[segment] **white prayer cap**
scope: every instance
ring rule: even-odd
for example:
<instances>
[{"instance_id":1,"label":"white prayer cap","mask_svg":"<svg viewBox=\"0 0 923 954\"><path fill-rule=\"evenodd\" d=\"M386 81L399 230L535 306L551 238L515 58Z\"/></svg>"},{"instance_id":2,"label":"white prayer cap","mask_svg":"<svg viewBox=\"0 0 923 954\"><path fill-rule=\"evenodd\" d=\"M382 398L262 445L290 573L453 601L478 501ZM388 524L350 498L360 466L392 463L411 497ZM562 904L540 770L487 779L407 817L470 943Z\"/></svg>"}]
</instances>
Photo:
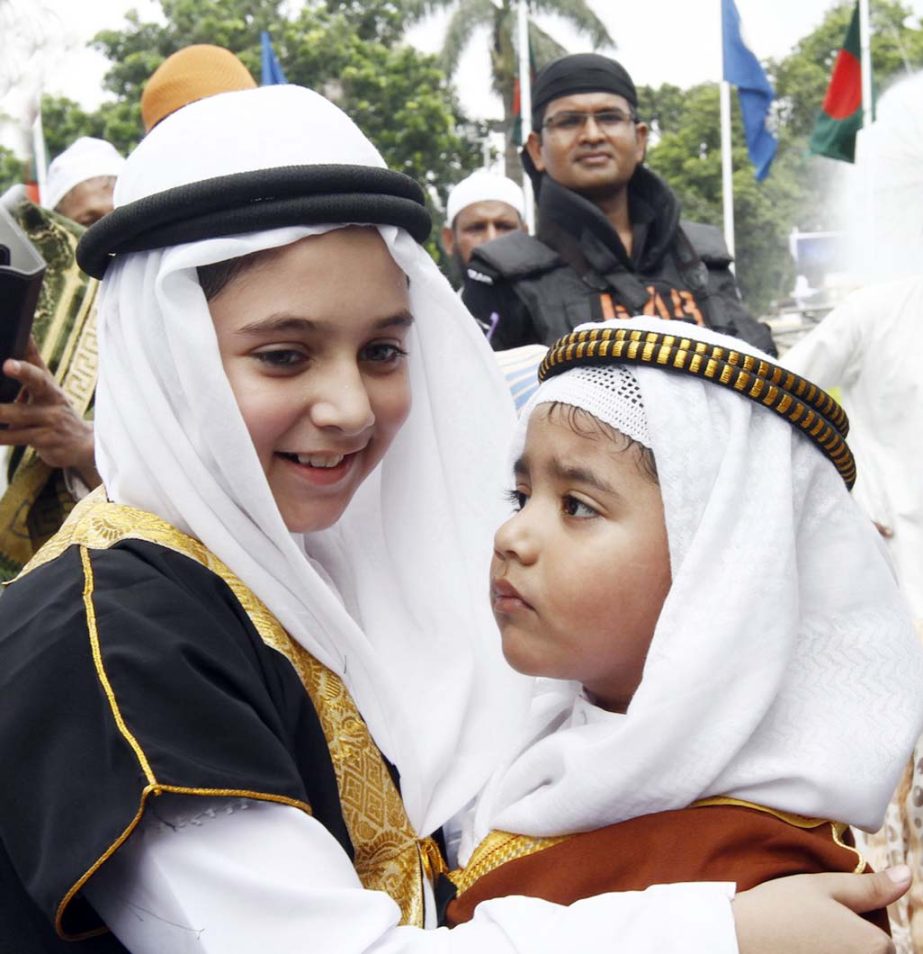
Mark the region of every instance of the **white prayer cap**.
<instances>
[{"instance_id":1,"label":"white prayer cap","mask_svg":"<svg viewBox=\"0 0 923 954\"><path fill-rule=\"evenodd\" d=\"M511 179L485 170L477 170L452 188L448 196L446 211L446 224L451 228L458 213L471 204L484 201L501 201L513 207L522 219L524 212L524 199L521 187Z\"/></svg>"},{"instance_id":2,"label":"white prayer cap","mask_svg":"<svg viewBox=\"0 0 923 954\"><path fill-rule=\"evenodd\" d=\"M87 180L104 176L118 176L125 160L109 142L94 137L81 137L51 162L48 171L47 183L43 202L46 207L54 210L71 189Z\"/></svg>"}]
</instances>

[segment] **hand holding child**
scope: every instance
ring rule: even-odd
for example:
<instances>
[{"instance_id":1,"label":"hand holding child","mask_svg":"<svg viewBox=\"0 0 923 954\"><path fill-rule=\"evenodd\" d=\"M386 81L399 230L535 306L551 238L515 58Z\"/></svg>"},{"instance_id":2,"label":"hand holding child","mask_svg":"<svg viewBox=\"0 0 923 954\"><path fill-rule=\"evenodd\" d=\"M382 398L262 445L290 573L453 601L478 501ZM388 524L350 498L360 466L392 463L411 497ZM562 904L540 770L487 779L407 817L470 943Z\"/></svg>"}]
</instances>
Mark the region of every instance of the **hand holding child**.
<instances>
[{"instance_id":1,"label":"hand holding child","mask_svg":"<svg viewBox=\"0 0 923 954\"><path fill-rule=\"evenodd\" d=\"M783 950L790 954L821 954L826 951L836 954L893 954L894 948L889 937L870 923L853 915L885 907L905 893L911 883L911 871L905 866L898 866L875 874L857 875L838 873L792 876L764 883L737 896L733 904L740 954L775 954Z\"/></svg>"}]
</instances>

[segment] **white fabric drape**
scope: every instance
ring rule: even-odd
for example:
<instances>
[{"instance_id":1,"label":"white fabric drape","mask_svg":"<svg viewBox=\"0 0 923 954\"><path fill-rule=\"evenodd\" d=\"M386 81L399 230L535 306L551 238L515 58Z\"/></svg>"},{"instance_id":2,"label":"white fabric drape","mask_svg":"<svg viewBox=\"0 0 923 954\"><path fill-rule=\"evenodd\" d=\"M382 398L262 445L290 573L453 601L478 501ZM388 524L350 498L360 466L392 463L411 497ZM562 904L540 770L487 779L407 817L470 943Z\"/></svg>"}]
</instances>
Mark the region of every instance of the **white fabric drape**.
<instances>
[{"instance_id":1,"label":"white fabric drape","mask_svg":"<svg viewBox=\"0 0 923 954\"><path fill-rule=\"evenodd\" d=\"M302 954L307 950L321 954L557 954L569 950L599 950L637 954L687 954L692 950L720 954L738 954L731 907L732 883L665 885L638 892L600 895L566 907L530 898L514 897L492 900L479 906L472 921L453 929L425 930L397 926L401 911L385 893L364 890L348 860L332 836L318 822L295 809L275 804L249 803L244 811L188 799L159 805L156 810L165 823L149 815L126 845L94 876L87 889L88 898L131 954Z\"/></svg>"},{"instance_id":2,"label":"white fabric drape","mask_svg":"<svg viewBox=\"0 0 923 954\"><path fill-rule=\"evenodd\" d=\"M245 582L307 650L343 677L376 742L400 771L402 794L411 820L421 834L433 830L474 795L507 742L525 706L526 683L503 665L486 594L491 534L503 516L504 458L514 416L506 385L481 334L425 251L400 230L384 226L379 231L408 280L415 324L409 336L412 412L389 452L332 529L311 535L292 535L284 527L221 365L215 333L194 267L288 243L336 226L286 228L121 256L106 274L100 304L100 370L96 402L97 463L111 500L155 513L200 540ZM375 149L343 113L318 95L297 87L268 87L212 97L184 108L158 125L128 160L115 194L118 206L186 182L251 169L313 163L384 164Z\"/></svg>"},{"instance_id":3,"label":"white fabric drape","mask_svg":"<svg viewBox=\"0 0 923 954\"><path fill-rule=\"evenodd\" d=\"M573 684L547 681L535 702L529 746L490 781L459 851L462 861L490 828L544 836L591 829L647 813L681 808L702 797L725 794L791 812L876 828L923 722L923 673L920 650L875 529L850 496L835 469L815 446L772 411L710 382L650 368L632 368L641 389L664 502L673 581L655 631L640 685L625 715L605 713L587 705ZM682 334L740 349L741 342L685 325ZM663 332L659 319L632 319L627 326ZM544 399L541 388L527 407L523 417Z\"/></svg>"},{"instance_id":4,"label":"white fabric drape","mask_svg":"<svg viewBox=\"0 0 923 954\"><path fill-rule=\"evenodd\" d=\"M919 333L923 311L923 278L917 277L874 285L854 293L823 319L822 323L784 355L783 364L824 387L839 386L851 424L849 440L860 464L854 495L870 517L894 533L885 543L895 565L898 579L915 619L923 623L923 383L919 374L923 361L923 340Z\"/></svg>"}]
</instances>

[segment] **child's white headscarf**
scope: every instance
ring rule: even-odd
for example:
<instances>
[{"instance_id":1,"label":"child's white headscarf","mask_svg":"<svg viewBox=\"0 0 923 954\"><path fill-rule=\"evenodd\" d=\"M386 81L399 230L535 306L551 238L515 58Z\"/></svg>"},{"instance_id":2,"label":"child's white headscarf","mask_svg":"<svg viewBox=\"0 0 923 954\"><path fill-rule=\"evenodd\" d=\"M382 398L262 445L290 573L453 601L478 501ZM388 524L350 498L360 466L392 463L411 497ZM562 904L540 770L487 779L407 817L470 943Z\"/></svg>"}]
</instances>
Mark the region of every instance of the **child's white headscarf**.
<instances>
[{"instance_id":1,"label":"child's white headscarf","mask_svg":"<svg viewBox=\"0 0 923 954\"><path fill-rule=\"evenodd\" d=\"M578 697L579 685L548 680L536 702L531 738L541 737L489 782L461 848L462 860L490 828L543 836L593 829L639 815L684 807L703 796L730 796L790 812L876 829L923 722L923 666L918 646L875 528L850 498L842 478L818 448L772 411L709 381L647 367L632 367L641 395L664 503L673 581L655 631L640 685L625 715L602 712ZM540 404L559 399L600 414L600 398L581 399L595 370L580 368L549 379L526 405L513 456L521 454L528 415ZM742 342L685 324L682 335L758 354ZM645 440L633 406L623 408L624 429ZM634 319L617 325L663 332L661 319ZM565 382L573 375L585 379L574 387ZM605 389L602 404L610 404L612 391Z\"/></svg>"},{"instance_id":2,"label":"child's white headscarf","mask_svg":"<svg viewBox=\"0 0 923 954\"><path fill-rule=\"evenodd\" d=\"M111 500L153 512L200 540L246 583L305 648L342 676L381 750L398 768L408 815L420 834L432 831L476 793L518 724L527 684L505 667L486 596L492 531L503 517L504 462L514 418L510 396L483 336L424 250L401 229L378 229L397 263L408 276L415 324L409 336L412 412L390 450L332 529L309 535L290 534L281 520L221 364L215 333L194 267L277 246L342 225L277 229L120 256L105 275L100 310L100 370L96 404L97 462ZM232 173L290 165L333 163L384 167L380 155L345 114L318 95L297 87L275 86L215 96L186 107L162 122L128 159L115 194L118 206L181 184Z\"/></svg>"}]
</instances>

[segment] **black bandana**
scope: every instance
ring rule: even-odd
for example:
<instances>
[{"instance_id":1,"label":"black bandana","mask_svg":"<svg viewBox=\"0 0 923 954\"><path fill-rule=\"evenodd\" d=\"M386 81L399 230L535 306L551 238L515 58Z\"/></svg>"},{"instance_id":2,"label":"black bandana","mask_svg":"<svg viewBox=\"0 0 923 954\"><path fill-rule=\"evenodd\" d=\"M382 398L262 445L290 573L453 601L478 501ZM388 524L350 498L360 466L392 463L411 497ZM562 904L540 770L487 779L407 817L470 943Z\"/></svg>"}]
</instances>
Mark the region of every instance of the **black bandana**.
<instances>
[{"instance_id":1,"label":"black bandana","mask_svg":"<svg viewBox=\"0 0 923 954\"><path fill-rule=\"evenodd\" d=\"M536 78L532 92L532 129L539 129L543 121L545 108L554 99L579 93L598 92L608 92L624 97L634 110L637 106L637 95L634 83L625 68L610 58L594 53L568 55L554 61L542 69Z\"/></svg>"}]
</instances>

